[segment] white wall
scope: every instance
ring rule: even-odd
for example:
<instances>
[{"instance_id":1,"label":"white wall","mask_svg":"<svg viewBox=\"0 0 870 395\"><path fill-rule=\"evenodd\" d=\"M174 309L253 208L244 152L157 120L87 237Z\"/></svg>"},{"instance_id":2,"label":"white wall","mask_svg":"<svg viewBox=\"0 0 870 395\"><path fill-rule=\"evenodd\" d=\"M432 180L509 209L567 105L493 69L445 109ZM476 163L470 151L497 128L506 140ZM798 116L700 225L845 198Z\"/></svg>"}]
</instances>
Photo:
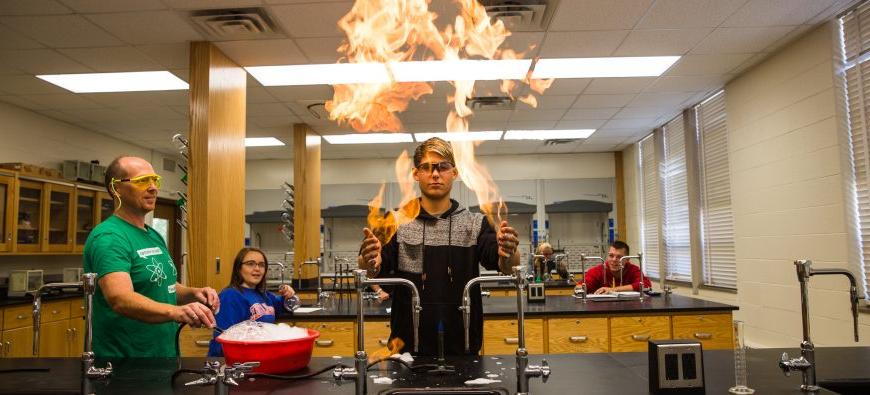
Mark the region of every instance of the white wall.
<instances>
[{"instance_id":1,"label":"white wall","mask_svg":"<svg viewBox=\"0 0 870 395\"><path fill-rule=\"evenodd\" d=\"M163 175L164 179L159 196L175 198L172 193L183 187L179 174L162 171L162 160L165 155L127 142L46 117L28 110L0 102L0 162L22 162L49 168L59 169L64 160L90 161L96 159L106 166L116 157L123 154L142 157L151 161L157 172ZM63 267L82 267L81 255L52 255L48 256L0 256L0 277L7 277L9 270L46 268L46 274L61 274Z\"/></svg>"}]
</instances>

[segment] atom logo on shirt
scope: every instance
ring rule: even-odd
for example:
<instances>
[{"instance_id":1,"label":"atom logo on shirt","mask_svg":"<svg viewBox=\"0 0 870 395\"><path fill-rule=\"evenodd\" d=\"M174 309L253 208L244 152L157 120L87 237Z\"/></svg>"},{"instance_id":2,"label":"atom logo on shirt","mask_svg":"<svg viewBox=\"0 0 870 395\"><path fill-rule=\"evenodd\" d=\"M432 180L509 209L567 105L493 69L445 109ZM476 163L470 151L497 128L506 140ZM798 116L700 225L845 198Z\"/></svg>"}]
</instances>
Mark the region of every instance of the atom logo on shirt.
<instances>
[{"instance_id":1,"label":"atom logo on shirt","mask_svg":"<svg viewBox=\"0 0 870 395\"><path fill-rule=\"evenodd\" d=\"M264 303L256 303L251 305L250 309L251 315L250 320L255 321L263 316L271 315L275 315L274 307L268 305Z\"/></svg>"},{"instance_id":2,"label":"atom logo on shirt","mask_svg":"<svg viewBox=\"0 0 870 395\"><path fill-rule=\"evenodd\" d=\"M151 272L151 276L150 281L158 284L156 285L162 286L162 281L167 279L167 275L163 270L163 265L155 259L153 257L151 260L152 263L146 266L146 269Z\"/></svg>"}]
</instances>

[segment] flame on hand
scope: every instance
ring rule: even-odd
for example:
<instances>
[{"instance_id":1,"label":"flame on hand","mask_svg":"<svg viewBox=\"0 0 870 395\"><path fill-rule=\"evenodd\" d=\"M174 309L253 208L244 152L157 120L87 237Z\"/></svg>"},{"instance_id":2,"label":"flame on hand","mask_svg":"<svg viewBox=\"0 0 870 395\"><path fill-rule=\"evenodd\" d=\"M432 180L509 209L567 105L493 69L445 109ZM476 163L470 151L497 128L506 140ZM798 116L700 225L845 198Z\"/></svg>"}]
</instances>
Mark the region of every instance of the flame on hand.
<instances>
[{"instance_id":1,"label":"flame on hand","mask_svg":"<svg viewBox=\"0 0 870 395\"><path fill-rule=\"evenodd\" d=\"M383 214L381 210L383 206L385 186L383 182L378 193L369 203L369 213L367 219L368 226L383 246L387 244L395 234L399 226L413 221L420 212L420 204L414 189L414 181L412 171L412 162L407 151L403 151L395 162L395 169L397 178L402 196L398 210L386 210Z\"/></svg>"},{"instance_id":2,"label":"flame on hand","mask_svg":"<svg viewBox=\"0 0 870 395\"><path fill-rule=\"evenodd\" d=\"M388 358L397 353L401 350L405 343L399 338L397 337L390 340L387 346L376 350L371 353L368 358L369 363Z\"/></svg>"}]
</instances>

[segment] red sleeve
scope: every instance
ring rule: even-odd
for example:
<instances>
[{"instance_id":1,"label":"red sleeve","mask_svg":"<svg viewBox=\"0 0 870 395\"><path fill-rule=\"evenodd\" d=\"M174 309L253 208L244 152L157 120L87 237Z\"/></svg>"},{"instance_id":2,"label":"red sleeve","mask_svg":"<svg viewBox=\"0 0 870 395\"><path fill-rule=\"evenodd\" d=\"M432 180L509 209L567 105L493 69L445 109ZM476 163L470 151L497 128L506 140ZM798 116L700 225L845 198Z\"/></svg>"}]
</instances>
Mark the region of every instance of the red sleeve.
<instances>
[{"instance_id":1,"label":"red sleeve","mask_svg":"<svg viewBox=\"0 0 870 395\"><path fill-rule=\"evenodd\" d=\"M585 276L584 281L586 285L586 289L588 294L594 293L595 291L603 286L603 280L604 282L603 274L602 265L599 264L587 270Z\"/></svg>"},{"instance_id":2,"label":"red sleeve","mask_svg":"<svg viewBox=\"0 0 870 395\"><path fill-rule=\"evenodd\" d=\"M640 291L640 285L641 273L639 267L632 264L627 265L628 270L626 274L627 274L628 280L632 285L633 291ZM645 288L651 288L651 282L648 277L644 276L643 279Z\"/></svg>"}]
</instances>

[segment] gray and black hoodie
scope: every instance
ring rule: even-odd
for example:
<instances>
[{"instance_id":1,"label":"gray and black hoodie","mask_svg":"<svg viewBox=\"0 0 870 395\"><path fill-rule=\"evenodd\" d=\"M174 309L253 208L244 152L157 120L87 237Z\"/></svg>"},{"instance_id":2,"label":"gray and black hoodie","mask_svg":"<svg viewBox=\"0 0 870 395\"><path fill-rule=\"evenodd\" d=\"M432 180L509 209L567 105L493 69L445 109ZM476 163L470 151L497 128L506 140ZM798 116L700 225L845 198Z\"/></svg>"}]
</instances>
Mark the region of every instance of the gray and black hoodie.
<instances>
[{"instance_id":1,"label":"gray and black hoodie","mask_svg":"<svg viewBox=\"0 0 870 395\"><path fill-rule=\"evenodd\" d=\"M419 333L420 342L419 355L437 355L437 334L439 323L443 323L446 355L464 355L464 328L460 310L463 288L470 279L479 276L479 264L490 270L498 270L498 249L495 231L482 214L470 212L453 199L451 208L436 218L422 209L414 221L399 227L395 236L382 249L382 267L378 277L398 277L410 280L419 288L423 310L421 314ZM391 338L399 337L406 343L400 352L413 351L413 335L410 290L404 287L394 287L392 294ZM475 355L480 352L483 330L483 320L480 287L476 285L471 292L470 352Z\"/></svg>"}]
</instances>

